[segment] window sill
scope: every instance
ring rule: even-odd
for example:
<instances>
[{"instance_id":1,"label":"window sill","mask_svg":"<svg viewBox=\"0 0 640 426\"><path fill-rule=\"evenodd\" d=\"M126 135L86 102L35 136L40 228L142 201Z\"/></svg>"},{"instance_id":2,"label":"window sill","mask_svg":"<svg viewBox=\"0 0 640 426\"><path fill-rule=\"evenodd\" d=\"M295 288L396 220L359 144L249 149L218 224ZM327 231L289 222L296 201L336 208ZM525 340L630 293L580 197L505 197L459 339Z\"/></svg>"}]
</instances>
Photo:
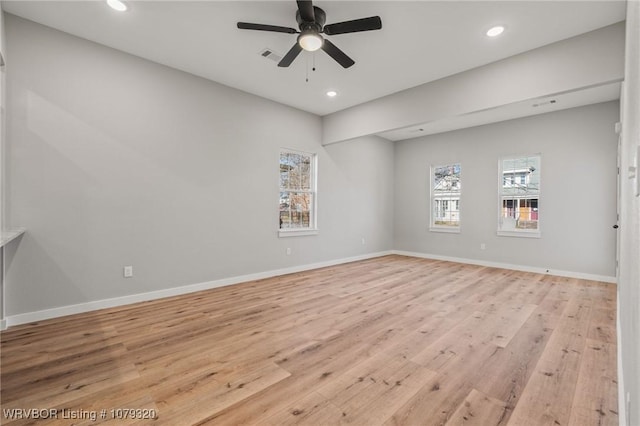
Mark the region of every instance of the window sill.
<instances>
[{"instance_id":1,"label":"window sill","mask_svg":"<svg viewBox=\"0 0 640 426\"><path fill-rule=\"evenodd\" d=\"M429 230L431 232L450 233L454 233L458 234L462 231L460 231L460 227L430 227Z\"/></svg>"},{"instance_id":2,"label":"window sill","mask_svg":"<svg viewBox=\"0 0 640 426\"><path fill-rule=\"evenodd\" d=\"M280 238L306 236L316 235L319 233L318 229L302 229L298 230L294 229L290 230L284 230L280 229L279 231L278 229L278 237Z\"/></svg>"},{"instance_id":3,"label":"window sill","mask_svg":"<svg viewBox=\"0 0 640 426\"><path fill-rule=\"evenodd\" d=\"M541 238L541 234L540 231L506 231L498 230L497 233L498 236L512 237L533 238Z\"/></svg>"}]
</instances>

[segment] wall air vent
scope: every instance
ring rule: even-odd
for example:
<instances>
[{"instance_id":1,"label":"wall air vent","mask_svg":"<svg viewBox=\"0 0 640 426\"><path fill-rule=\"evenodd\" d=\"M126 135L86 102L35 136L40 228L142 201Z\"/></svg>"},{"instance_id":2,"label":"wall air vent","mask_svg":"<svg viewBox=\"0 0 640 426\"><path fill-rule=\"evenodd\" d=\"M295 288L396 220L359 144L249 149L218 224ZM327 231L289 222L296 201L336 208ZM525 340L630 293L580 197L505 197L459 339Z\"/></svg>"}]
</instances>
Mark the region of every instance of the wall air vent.
<instances>
[{"instance_id":1,"label":"wall air vent","mask_svg":"<svg viewBox=\"0 0 640 426\"><path fill-rule=\"evenodd\" d=\"M282 60L282 55L278 54L274 50L269 48L264 48L260 53L260 55L273 61L277 63L278 63Z\"/></svg>"}]
</instances>

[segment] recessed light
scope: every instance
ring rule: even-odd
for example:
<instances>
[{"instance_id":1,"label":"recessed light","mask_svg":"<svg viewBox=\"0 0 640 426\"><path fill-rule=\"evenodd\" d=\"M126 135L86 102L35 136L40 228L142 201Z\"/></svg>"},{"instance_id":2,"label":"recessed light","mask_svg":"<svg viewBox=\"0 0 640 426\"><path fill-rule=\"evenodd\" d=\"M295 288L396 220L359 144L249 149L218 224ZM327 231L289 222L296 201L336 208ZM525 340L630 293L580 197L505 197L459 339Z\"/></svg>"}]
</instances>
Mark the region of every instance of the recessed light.
<instances>
[{"instance_id":1,"label":"recessed light","mask_svg":"<svg viewBox=\"0 0 640 426\"><path fill-rule=\"evenodd\" d=\"M489 37L494 37L498 36L504 32L505 28L504 26L494 26L487 31L486 34Z\"/></svg>"},{"instance_id":2,"label":"recessed light","mask_svg":"<svg viewBox=\"0 0 640 426\"><path fill-rule=\"evenodd\" d=\"M126 11L127 7L122 1L118 0L107 0L107 4L113 9L117 11Z\"/></svg>"},{"instance_id":3,"label":"recessed light","mask_svg":"<svg viewBox=\"0 0 640 426\"><path fill-rule=\"evenodd\" d=\"M337 96L337 92L333 90L329 90L331 91L327 91L326 95L329 97L333 97Z\"/></svg>"}]
</instances>

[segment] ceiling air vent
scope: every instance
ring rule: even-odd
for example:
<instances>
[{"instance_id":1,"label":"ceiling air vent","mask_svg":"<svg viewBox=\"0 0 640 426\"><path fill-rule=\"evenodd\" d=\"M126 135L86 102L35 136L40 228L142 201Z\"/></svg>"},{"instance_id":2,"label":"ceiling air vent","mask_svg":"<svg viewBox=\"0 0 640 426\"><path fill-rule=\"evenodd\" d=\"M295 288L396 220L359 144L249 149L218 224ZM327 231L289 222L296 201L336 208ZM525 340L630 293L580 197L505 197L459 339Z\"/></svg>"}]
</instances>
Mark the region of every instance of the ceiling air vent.
<instances>
[{"instance_id":1,"label":"ceiling air vent","mask_svg":"<svg viewBox=\"0 0 640 426\"><path fill-rule=\"evenodd\" d=\"M282 56L277 53L273 51L275 50L269 48L264 48L260 53L260 55L273 61L277 63L281 62Z\"/></svg>"},{"instance_id":2,"label":"ceiling air vent","mask_svg":"<svg viewBox=\"0 0 640 426\"><path fill-rule=\"evenodd\" d=\"M534 107L538 107L546 105L551 105L556 103L557 101L554 99L549 99L551 100L542 101L538 103L533 104L532 106Z\"/></svg>"}]
</instances>

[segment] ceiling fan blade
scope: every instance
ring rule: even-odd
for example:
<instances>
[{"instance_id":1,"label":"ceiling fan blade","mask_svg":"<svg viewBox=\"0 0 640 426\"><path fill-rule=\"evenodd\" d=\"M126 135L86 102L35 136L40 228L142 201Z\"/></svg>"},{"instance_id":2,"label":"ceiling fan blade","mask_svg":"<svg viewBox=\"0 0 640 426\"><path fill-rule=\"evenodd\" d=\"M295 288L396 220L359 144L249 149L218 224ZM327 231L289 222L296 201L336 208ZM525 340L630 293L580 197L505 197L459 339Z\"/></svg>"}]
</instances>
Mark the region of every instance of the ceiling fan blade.
<instances>
[{"instance_id":1,"label":"ceiling fan blade","mask_svg":"<svg viewBox=\"0 0 640 426\"><path fill-rule=\"evenodd\" d=\"M242 22L237 22L237 28L241 29L254 30L265 31L286 33L293 34L298 33L298 31L292 28L286 27L277 26L261 24L250 23Z\"/></svg>"},{"instance_id":2,"label":"ceiling fan blade","mask_svg":"<svg viewBox=\"0 0 640 426\"><path fill-rule=\"evenodd\" d=\"M341 50L332 43L327 39L324 39L322 47L324 51L341 65L345 68L349 68L350 66L354 65L355 62Z\"/></svg>"},{"instance_id":3,"label":"ceiling fan blade","mask_svg":"<svg viewBox=\"0 0 640 426\"><path fill-rule=\"evenodd\" d=\"M382 28L381 18L378 16L373 16L371 17L325 25L323 30L326 35L333 35L366 31L377 30Z\"/></svg>"},{"instance_id":4,"label":"ceiling fan blade","mask_svg":"<svg viewBox=\"0 0 640 426\"><path fill-rule=\"evenodd\" d=\"M292 63L302 50L302 47L296 42L293 46L278 64L278 67L287 67Z\"/></svg>"},{"instance_id":5,"label":"ceiling fan blade","mask_svg":"<svg viewBox=\"0 0 640 426\"><path fill-rule=\"evenodd\" d=\"M311 0L297 0L298 9L301 17L304 22L315 22L315 14L312 2Z\"/></svg>"}]
</instances>

